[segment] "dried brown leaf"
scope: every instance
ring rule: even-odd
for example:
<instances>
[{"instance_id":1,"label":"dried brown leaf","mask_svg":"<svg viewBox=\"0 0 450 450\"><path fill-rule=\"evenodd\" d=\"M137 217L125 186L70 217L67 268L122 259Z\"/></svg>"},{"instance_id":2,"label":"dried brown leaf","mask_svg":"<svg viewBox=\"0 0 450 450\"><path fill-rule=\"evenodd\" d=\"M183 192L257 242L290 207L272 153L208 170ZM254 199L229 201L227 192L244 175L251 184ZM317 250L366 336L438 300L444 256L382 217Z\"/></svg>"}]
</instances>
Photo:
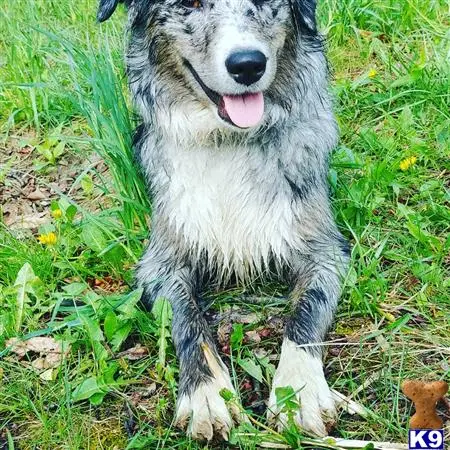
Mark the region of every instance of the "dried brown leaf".
<instances>
[{"instance_id":1,"label":"dried brown leaf","mask_svg":"<svg viewBox=\"0 0 450 450\"><path fill-rule=\"evenodd\" d=\"M11 352L17 355L19 360L25 357L28 352L32 352L38 355L31 362L31 367L38 372L41 372L40 377L45 380L53 380L53 373L52 369L57 368L61 363L64 357L68 352L70 348L68 345L63 345L62 341L57 341L53 338L49 337L35 337L28 340L23 341L17 338L12 338L7 341L6 344L10 348Z\"/></svg>"},{"instance_id":2,"label":"dried brown leaf","mask_svg":"<svg viewBox=\"0 0 450 450\"><path fill-rule=\"evenodd\" d=\"M245 334L245 338L246 342L253 343L259 343L261 342L261 338L259 334L256 330L250 330L252 331L247 331Z\"/></svg>"},{"instance_id":3,"label":"dried brown leaf","mask_svg":"<svg viewBox=\"0 0 450 450\"><path fill-rule=\"evenodd\" d=\"M117 354L117 357L122 358L129 359L127 360L134 361L139 360L143 358L148 355L148 349L140 344L137 344L136 346L126 350Z\"/></svg>"},{"instance_id":4,"label":"dried brown leaf","mask_svg":"<svg viewBox=\"0 0 450 450\"><path fill-rule=\"evenodd\" d=\"M39 190L39 188L36 189L36 190L30 193L25 197L28 199L34 201L42 200L47 198L47 194Z\"/></svg>"}]
</instances>

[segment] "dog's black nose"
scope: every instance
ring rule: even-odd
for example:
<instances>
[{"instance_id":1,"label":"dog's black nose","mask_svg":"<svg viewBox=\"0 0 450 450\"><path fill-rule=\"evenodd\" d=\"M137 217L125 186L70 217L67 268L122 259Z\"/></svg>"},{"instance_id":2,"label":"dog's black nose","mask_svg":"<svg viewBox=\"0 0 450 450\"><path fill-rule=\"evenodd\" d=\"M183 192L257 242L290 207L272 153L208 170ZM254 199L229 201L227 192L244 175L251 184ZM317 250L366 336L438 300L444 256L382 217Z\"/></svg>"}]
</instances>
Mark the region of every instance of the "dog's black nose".
<instances>
[{"instance_id":1,"label":"dog's black nose","mask_svg":"<svg viewBox=\"0 0 450 450\"><path fill-rule=\"evenodd\" d=\"M241 51L233 53L226 59L225 64L228 71L231 76L236 82L248 86L258 81L263 75L265 71L267 59L263 53L257 50L248 50L246 51Z\"/></svg>"}]
</instances>

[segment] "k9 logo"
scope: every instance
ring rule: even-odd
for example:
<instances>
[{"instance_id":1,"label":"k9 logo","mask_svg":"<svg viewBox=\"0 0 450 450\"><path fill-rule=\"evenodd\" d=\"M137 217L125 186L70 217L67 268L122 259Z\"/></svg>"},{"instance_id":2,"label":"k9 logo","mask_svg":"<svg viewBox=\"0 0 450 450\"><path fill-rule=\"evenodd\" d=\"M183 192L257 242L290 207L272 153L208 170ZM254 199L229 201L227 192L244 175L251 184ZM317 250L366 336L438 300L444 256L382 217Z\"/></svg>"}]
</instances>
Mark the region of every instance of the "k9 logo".
<instances>
[{"instance_id":1,"label":"k9 logo","mask_svg":"<svg viewBox=\"0 0 450 450\"><path fill-rule=\"evenodd\" d=\"M444 433L442 429L434 430L421 430L409 429L409 450L444 450Z\"/></svg>"}]
</instances>

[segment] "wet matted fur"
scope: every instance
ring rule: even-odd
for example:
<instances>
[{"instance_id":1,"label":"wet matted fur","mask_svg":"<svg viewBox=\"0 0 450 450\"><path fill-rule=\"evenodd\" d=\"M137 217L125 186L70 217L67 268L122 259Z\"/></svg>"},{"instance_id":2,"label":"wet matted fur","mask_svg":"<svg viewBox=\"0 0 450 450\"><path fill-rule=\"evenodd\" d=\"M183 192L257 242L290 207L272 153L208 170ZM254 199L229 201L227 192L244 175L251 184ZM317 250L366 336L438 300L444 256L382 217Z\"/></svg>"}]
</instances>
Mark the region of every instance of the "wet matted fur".
<instances>
[{"instance_id":1,"label":"wet matted fur","mask_svg":"<svg viewBox=\"0 0 450 450\"><path fill-rule=\"evenodd\" d=\"M322 38L316 30L315 0L125 0L128 10L129 43L126 61L130 88L143 122L136 132L135 141L136 152L150 188L153 202L152 232L149 246L137 269L138 284L144 288L144 303L150 306L157 297L167 297L173 308L173 339L180 362L177 420L194 438L211 439L215 434L227 437L234 420L240 420L237 411L229 411L220 394L222 388L233 389L227 369L221 360L196 300L207 282L226 284L231 281L250 282L255 278L277 278L291 286L292 313L287 320L285 336L269 402L269 418L282 428L286 420L276 403L275 388L290 385L297 391L301 406L295 418L299 425L318 435L325 435L324 416L334 416L334 403L323 373L321 344L332 321L340 293L340 281L348 262L349 246L337 229L330 208L327 180L329 154L337 142L337 130L328 93L327 67ZM100 0L98 18L102 22L113 13L120 0Z\"/></svg>"}]
</instances>

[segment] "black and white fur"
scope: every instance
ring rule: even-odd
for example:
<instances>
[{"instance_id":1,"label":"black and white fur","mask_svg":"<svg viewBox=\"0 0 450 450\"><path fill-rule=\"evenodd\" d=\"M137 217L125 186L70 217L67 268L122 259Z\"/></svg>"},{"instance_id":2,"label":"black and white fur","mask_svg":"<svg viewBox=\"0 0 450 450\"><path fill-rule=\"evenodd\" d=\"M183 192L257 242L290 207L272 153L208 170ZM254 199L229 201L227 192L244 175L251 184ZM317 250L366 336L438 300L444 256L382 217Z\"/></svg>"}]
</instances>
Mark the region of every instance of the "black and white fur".
<instances>
[{"instance_id":1,"label":"black and white fur","mask_svg":"<svg viewBox=\"0 0 450 450\"><path fill-rule=\"evenodd\" d=\"M340 293L340 279L348 263L349 246L336 227L330 207L327 180L329 154L337 142L337 131L327 87L327 65L321 38L316 29L315 0L126 0L130 38L126 62L130 88L143 122L136 132L135 148L152 193L153 203L152 232L149 246L137 269L137 281L144 289L144 302L149 306L158 297L166 297L173 307L173 339L180 362L180 373L176 419L194 438L210 440L217 433L226 439L234 419L239 421L239 413L228 410L220 394L222 388L233 389L228 371L221 359L197 301L206 283L250 282L256 278L276 278L290 285L291 314L287 319L284 342L269 401L269 417L282 428L286 419L279 412L275 396L275 388L290 385L298 392L301 408L295 418L299 425L318 435L326 434L324 418L335 415L335 406L323 372L321 344L332 321ZM211 95L242 94L248 92L264 92L265 110L261 123L253 128L239 129L221 117ZM239 85L227 72L224 61L230 53L243 48L259 49L267 58L267 67L262 78L250 86ZM120 0L100 0L98 18L102 22L113 13Z\"/></svg>"}]
</instances>

